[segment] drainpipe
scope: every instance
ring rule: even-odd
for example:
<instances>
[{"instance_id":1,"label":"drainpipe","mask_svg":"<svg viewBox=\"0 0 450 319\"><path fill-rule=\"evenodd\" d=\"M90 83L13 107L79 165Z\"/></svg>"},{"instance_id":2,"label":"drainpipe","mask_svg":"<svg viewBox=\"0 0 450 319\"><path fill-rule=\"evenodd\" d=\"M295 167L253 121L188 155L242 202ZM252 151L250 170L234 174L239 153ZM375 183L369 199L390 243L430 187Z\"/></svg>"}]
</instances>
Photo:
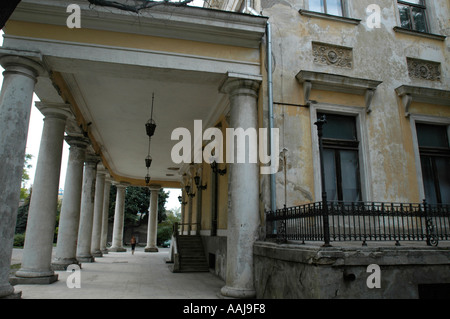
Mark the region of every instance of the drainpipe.
<instances>
[{"instance_id":1,"label":"drainpipe","mask_svg":"<svg viewBox=\"0 0 450 319\"><path fill-rule=\"evenodd\" d=\"M277 152L279 151L274 149L274 142L273 134L274 122L273 101L273 97L272 62L272 57L271 26L269 22L267 22L266 29L266 36L267 44L266 42L267 62L268 100L269 108L269 141L271 153L271 157L274 158L273 152ZM275 173L270 175L270 183L271 205L271 209L274 213L276 210L276 184ZM258 16L261 16L256 10L251 7L250 2L252 0L245 0L245 5L241 13L246 13ZM271 165L275 165L272 162Z\"/></svg>"},{"instance_id":2,"label":"drainpipe","mask_svg":"<svg viewBox=\"0 0 450 319\"><path fill-rule=\"evenodd\" d=\"M269 140L271 151L271 155L272 159L275 158L273 152L279 152L274 147L274 140L273 133L274 123L273 100L273 91L272 68L272 53L271 30L271 26L268 21L266 26L267 48L267 70L268 86L269 120ZM271 202L271 209L274 213L276 210L276 181L275 177L276 172L270 175ZM275 165L272 162L271 165Z\"/></svg>"}]
</instances>

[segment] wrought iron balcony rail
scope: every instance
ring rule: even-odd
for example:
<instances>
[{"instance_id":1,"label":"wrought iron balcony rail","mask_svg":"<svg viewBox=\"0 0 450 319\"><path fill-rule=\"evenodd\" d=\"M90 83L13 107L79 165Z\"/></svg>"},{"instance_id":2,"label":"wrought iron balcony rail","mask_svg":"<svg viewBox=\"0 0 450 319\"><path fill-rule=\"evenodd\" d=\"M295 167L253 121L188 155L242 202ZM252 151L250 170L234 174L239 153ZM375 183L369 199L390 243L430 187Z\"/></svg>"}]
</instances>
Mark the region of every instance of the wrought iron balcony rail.
<instances>
[{"instance_id":1,"label":"wrought iron balcony rail","mask_svg":"<svg viewBox=\"0 0 450 319\"><path fill-rule=\"evenodd\" d=\"M362 245L366 245L368 241L395 241L396 245L400 245L400 241L426 241L428 245L437 246L440 240L450 240L450 205L432 205L425 202L421 203L386 203L364 202L336 202L328 201L325 210L322 202L314 203L266 212L266 238L284 242L288 240L303 241L323 241L327 244L331 241L362 241Z\"/></svg>"}]
</instances>

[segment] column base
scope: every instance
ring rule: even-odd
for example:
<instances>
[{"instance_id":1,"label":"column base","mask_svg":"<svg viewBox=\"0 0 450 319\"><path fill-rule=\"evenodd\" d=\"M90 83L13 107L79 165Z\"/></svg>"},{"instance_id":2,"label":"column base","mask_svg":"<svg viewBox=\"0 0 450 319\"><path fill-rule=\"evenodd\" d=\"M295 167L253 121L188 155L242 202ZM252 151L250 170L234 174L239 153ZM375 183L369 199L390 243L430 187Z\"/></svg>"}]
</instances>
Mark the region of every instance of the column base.
<instances>
[{"instance_id":1,"label":"column base","mask_svg":"<svg viewBox=\"0 0 450 319\"><path fill-rule=\"evenodd\" d=\"M90 263L95 262L95 258L92 256L77 256L77 258L78 262L83 263Z\"/></svg>"},{"instance_id":2,"label":"column base","mask_svg":"<svg viewBox=\"0 0 450 319\"><path fill-rule=\"evenodd\" d=\"M9 298L7 297L14 294L14 287L9 283L3 284L5 285L0 286L0 299L3 298Z\"/></svg>"},{"instance_id":3,"label":"column base","mask_svg":"<svg viewBox=\"0 0 450 319\"><path fill-rule=\"evenodd\" d=\"M72 265L76 265L77 266L81 269L81 263L76 259L65 259L61 260L57 260L53 261L51 265L53 270L62 271L66 271L68 266Z\"/></svg>"},{"instance_id":4,"label":"column base","mask_svg":"<svg viewBox=\"0 0 450 319\"><path fill-rule=\"evenodd\" d=\"M10 294L5 296L1 296L0 299L21 299L22 295L22 291L17 291L19 292L14 292Z\"/></svg>"},{"instance_id":5,"label":"column base","mask_svg":"<svg viewBox=\"0 0 450 319\"><path fill-rule=\"evenodd\" d=\"M99 249L98 251L92 252L92 256L95 257L102 257L103 255L101 251Z\"/></svg>"},{"instance_id":6,"label":"column base","mask_svg":"<svg viewBox=\"0 0 450 319\"><path fill-rule=\"evenodd\" d=\"M122 247L112 247L108 249L108 251L113 252L125 252L128 250Z\"/></svg>"},{"instance_id":7,"label":"column base","mask_svg":"<svg viewBox=\"0 0 450 319\"><path fill-rule=\"evenodd\" d=\"M221 288L220 293L221 293L223 297L227 298L227 297L231 298L248 299L255 298L256 296L256 291L252 289L238 288L226 286L225 286Z\"/></svg>"},{"instance_id":8,"label":"column base","mask_svg":"<svg viewBox=\"0 0 450 319\"><path fill-rule=\"evenodd\" d=\"M40 277L22 277L14 276L10 277L9 281L11 285L46 285L51 284L57 281L58 281L58 274L54 274L50 276Z\"/></svg>"},{"instance_id":9,"label":"column base","mask_svg":"<svg viewBox=\"0 0 450 319\"><path fill-rule=\"evenodd\" d=\"M147 247L143 250L146 252L159 252L158 248L154 247Z\"/></svg>"},{"instance_id":10,"label":"column base","mask_svg":"<svg viewBox=\"0 0 450 319\"><path fill-rule=\"evenodd\" d=\"M103 255L108 254L108 249L102 249L101 251Z\"/></svg>"}]
</instances>

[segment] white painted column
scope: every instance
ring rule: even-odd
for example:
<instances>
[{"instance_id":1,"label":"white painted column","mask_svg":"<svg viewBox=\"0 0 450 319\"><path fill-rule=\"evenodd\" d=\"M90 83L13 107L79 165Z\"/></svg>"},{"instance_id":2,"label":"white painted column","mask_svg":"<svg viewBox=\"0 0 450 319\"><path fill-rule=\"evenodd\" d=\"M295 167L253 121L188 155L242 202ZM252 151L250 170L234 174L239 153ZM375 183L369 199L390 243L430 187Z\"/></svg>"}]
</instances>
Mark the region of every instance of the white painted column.
<instances>
[{"instance_id":1,"label":"white painted column","mask_svg":"<svg viewBox=\"0 0 450 319\"><path fill-rule=\"evenodd\" d=\"M105 179L104 194L102 213L102 228L101 239L100 248L103 254L107 254L108 252L107 246L108 224L109 207L110 201L110 191L112 180L113 179L107 176Z\"/></svg>"},{"instance_id":2,"label":"white painted column","mask_svg":"<svg viewBox=\"0 0 450 319\"><path fill-rule=\"evenodd\" d=\"M32 193L28 216L24 248L21 268L15 273L16 277L25 278L41 278L43 283L50 283L56 281L57 277L51 267L53 244L55 230L57 203L62 155L66 120L70 114L68 105L62 104L56 104L36 103L36 105L44 116L44 123ZM25 284L29 282L21 280L20 283ZM37 283L34 279L31 283Z\"/></svg>"},{"instance_id":3,"label":"white painted column","mask_svg":"<svg viewBox=\"0 0 450 319\"><path fill-rule=\"evenodd\" d=\"M93 217L95 193L96 171L97 164L100 159L96 156L88 155L85 162L83 178L83 182L81 202L80 221L78 235L77 251L76 256L77 260L81 262L94 262L95 260L91 253L91 244L93 224Z\"/></svg>"},{"instance_id":4,"label":"white painted column","mask_svg":"<svg viewBox=\"0 0 450 319\"><path fill-rule=\"evenodd\" d=\"M148 223L147 240L147 244L145 248L145 252L158 252L157 243L157 236L158 214L158 197L159 191L161 187L158 185L151 185L149 188L151 193L150 196L150 201L149 214Z\"/></svg>"},{"instance_id":5,"label":"white painted column","mask_svg":"<svg viewBox=\"0 0 450 319\"><path fill-rule=\"evenodd\" d=\"M95 257L102 257L102 253L100 247L102 229L103 215L103 204L104 196L105 180L106 170L102 167L97 167L97 171L95 191L94 211L93 222L93 229L91 243L91 254Z\"/></svg>"},{"instance_id":6,"label":"white painted column","mask_svg":"<svg viewBox=\"0 0 450 319\"><path fill-rule=\"evenodd\" d=\"M125 194L127 185L123 184L116 184L117 189L115 210L113 231L112 246L108 251L117 252L126 252L126 250L123 246L124 217L125 201Z\"/></svg>"},{"instance_id":7,"label":"white painted column","mask_svg":"<svg viewBox=\"0 0 450 319\"><path fill-rule=\"evenodd\" d=\"M236 158L230 166L230 205L228 213L227 258L226 284L220 291L224 296L238 298L252 298L256 296L254 285L253 256L253 244L258 238L258 233L260 225L259 206L259 167L257 163L250 163L247 156L245 163L236 163ZM231 112L230 117L230 128L242 128L246 130L250 128L258 128L257 105L259 82L250 79L228 78L221 90L229 94ZM235 144L235 157L237 153L236 142ZM248 144L245 152L248 154Z\"/></svg>"},{"instance_id":8,"label":"white painted column","mask_svg":"<svg viewBox=\"0 0 450 319\"><path fill-rule=\"evenodd\" d=\"M5 70L0 97L0 213L0 297L13 296L19 295L9 283L10 269L15 229L20 196L20 190L30 113L34 88L38 75L43 72L42 66L34 61L16 56L1 56L0 63Z\"/></svg>"},{"instance_id":9,"label":"white painted column","mask_svg":"<svg viewBox=\"0 0 450 319\"><path fill-rule=\"evenodd\" d=\"M64 195L61 210L56 251L52 266L54 270L65 270L70 264L78 264L76 256L77 241L80 217L81 199L83 176L83 167L86 154L86 149L90 140L81 136L66 136L65 140L70 146L64 190Z\"/></svg>"}]
</instances>

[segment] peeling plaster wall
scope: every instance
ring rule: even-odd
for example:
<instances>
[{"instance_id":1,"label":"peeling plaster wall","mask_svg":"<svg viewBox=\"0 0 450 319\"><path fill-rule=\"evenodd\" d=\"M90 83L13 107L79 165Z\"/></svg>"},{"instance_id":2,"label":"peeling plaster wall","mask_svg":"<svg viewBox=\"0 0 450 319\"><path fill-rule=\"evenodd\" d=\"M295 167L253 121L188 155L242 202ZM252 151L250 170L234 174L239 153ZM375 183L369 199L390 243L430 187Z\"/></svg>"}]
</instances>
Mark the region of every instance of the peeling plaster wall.
<instances>
[{"instance_id":1,"label":"peeling plaster wall","mask_svg":"<svg viewBox=\"0 0 450 319\"><path fill-rule=\"evenodd\" d=\"M365 155L370 188L362 200L413 202L421 201L416 170L410 120L405 115L404 108L394 89L402 85L420 86L444 90L450 90L450 38L444 41L396 32L393 28L400 25L396 0L376 0L346 1L348 17L362 21L357 25L299 14L299 9L308 9L307 0L274 1L261 0L262 15L268 16L272 29L274 102L304 105L303 86L296 79L297 73L302 70L336 74L352 77L382 81L375 94L372 104L372 111L361 126L366 130L368 151ZM275 126L280 128L280 150L287 149L286 166L281 159L280 171L276 174L277 186L277 208L320 200L314 180L310 109L302 107L274 104ZM353 48L353 66L349 68L314 63L312 42L317 42ZM427 11L432 33L450 36L449 18L450 2L443 0L427 1ZM433 81L409 78L406 57L440 62L441 81ZM332 105L365 107L364 96L316 90L312 89L310 99L318 101L321 106ZM450 108L446 106L412 102L410 112L450 118ZM374 3L381 7L381 28L370 29L367 24L366 8ZM267 194L268 181L263 176L262 194ZM264 195L265 207L270 207L268 197ZM264 103L266 115L268 103Z\"/></svg>"}]
</instances>

